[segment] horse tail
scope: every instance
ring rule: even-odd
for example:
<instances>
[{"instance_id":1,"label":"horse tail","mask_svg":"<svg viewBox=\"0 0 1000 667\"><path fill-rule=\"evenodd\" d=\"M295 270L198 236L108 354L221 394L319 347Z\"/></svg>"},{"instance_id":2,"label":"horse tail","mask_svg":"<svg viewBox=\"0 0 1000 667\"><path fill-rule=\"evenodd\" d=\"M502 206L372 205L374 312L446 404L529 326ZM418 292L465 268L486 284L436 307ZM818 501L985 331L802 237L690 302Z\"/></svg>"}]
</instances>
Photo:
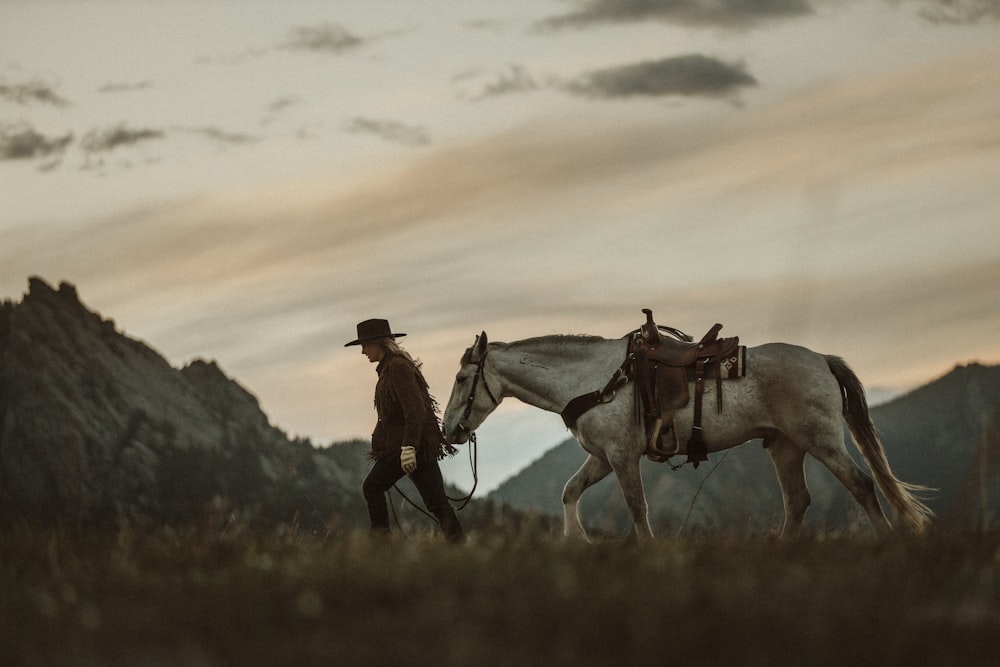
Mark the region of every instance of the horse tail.
<instances>
[{"instance_id":1,"label":"horse tail","mask_svg":"<svg viewBox=\"0 0 1000 667\"><path fill-rule=\"evenodd\" d=\"M876 483L893 509L910 527L919 532L927 528L934 516L934 512L915 495L934 491L927 487L905 483L896 478L890 468L883 445L871 419L864 389L858 377L841 357L825 355L828 366L841 387L844 407L843 412L849 428L858 449L874 477Z\"/></svg>"}]
</instances>

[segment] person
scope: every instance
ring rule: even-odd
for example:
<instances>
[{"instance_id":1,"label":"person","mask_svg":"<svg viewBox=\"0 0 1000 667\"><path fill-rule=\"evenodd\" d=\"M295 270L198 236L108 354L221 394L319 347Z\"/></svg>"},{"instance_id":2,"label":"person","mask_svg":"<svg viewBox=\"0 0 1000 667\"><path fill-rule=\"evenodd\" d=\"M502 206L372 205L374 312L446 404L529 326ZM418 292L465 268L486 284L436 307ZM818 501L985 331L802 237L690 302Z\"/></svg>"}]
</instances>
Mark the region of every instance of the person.
<instances>
[{"instance_id":1,"label":"person","mask_svg":"<svg viewBox=\"0 0 1000 667\"><path fill-rule=\"evenodd\" d=\"M434 515L446 539L452 543L464 540L464 533L455 511L448 501L438 460L456 451L445 442L436 412L437 405L429 392L429 387L420 370L421 364L395 342L406 333L393 333L386 319L370 319L357 324L357 338L344 346L358 346L371 363L376 363L377 380L374 398L377 421L372 436L370 456L375 463L363 483L363 493L368 509L372 531L388 533L390 528L386 494L404 474L409 475L430 513Z\"/></svg>"}]
</instances>

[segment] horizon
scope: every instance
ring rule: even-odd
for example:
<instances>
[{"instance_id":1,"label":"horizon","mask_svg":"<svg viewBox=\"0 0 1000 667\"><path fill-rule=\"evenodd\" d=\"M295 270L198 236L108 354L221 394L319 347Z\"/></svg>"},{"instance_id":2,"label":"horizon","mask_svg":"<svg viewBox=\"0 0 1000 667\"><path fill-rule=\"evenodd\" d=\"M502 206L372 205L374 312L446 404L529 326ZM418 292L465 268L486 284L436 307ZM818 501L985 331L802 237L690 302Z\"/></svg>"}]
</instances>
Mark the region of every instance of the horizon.
<instances>
[{"instance_id":1,"label":"horizon","mask_svg":"<svg viewBox=\"0 0 1000 667\"><path fill-rule=\"evenodd\" d=\"M552 450L575 438L564 426L559 416L522 403L514 398L508 398L476 431L483 438L484 448L475 450L479 494L489 494L510 479L528 468ZM251 386L230 372L216 359L194 357L181 366L164 357L171 368L178 370L191 363L202 361L215 364L224 375L254 397L271 425L285 433L288 438L303 438L319 449L358 441L369 443L371 438L360 436L334 437L325 442L318 441L309 433L293 433L273 417L268 407ZM971 366L1000 367L1000 363L986 363L975 360L955 362L949 370L902 391L878 387L864 387L869 407L874 408L894 402L959 370ZM459 453L440 462L445 480L467 493L473 486L474 480L471 465L473 455L467 442L458 446ZM112 315L94 310L76 293L81 305L106 321L116 323ZM153 342L136 338L118 329L119 334L138 342L162 356ZM40 276L32 276L41 280L53 290L58 290L62 285L51 283ZM19 301L0 294L0 303L9 302L18 305ZM75 291L78 287L68 283Z\"/></svg>"}]
</instances>

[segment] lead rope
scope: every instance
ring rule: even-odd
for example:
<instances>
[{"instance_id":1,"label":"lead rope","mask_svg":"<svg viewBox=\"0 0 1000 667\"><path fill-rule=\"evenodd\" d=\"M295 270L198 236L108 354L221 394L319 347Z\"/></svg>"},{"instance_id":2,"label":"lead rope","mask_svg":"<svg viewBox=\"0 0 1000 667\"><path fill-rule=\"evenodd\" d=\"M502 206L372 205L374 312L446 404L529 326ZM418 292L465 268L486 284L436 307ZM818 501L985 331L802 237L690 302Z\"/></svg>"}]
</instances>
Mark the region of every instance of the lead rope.
<instances>
[{"instance_id":1,"label":"lead rope","mask_svg":"<svg viewBox=\"0 0 1000 667\"><path fill-rule=\"evenodd\" d=\"M686 529L694 507L705 483L708 479L725 460L734 449L728 449L701 480L698 486L689 506L687 514L683 523L677 534L679 536L683 534ZM675 470L682 466L671 466Z\"/></svg>"},{"instance_id":2,"label":"lead rope","mask_svg":"<svg viewBox=\"0 0 1000 667\"><path fill-rule=\"evenodd\" d=\"M389 503L397 529L402 530L396 511L395 505L391 501L391 490L395 490L400 495L404 501L410 505L420 513L427 517L434 522L439 524L437 517L436 517L409 498L395 483L389 493L390 494Z\"/></svg>"},{"instance_id":3,"label":"lead rope","mask_svg":"<svg viewBox=\"0 0 1000 667\"><path fill-rule=\"evenodd\" d=\"M478 483L478 465L477 440L476 433L472 432L469 436L469 452L470 464L473 480L473 485L468 495L461 498L454 498L447 496L449 501L462 503L455 510L460 511L466 507L471 500L476 490Z\"/></svg>"},{"instance_id":4,"label":"lead rope","mask_svg":"<svg viewBox=\"0 0 1000 667\"><path fill-rule=\"evenodd\" d=\"M481 379L488 395L495 405L499 405L499 401L495 398L486 381L484 368L486 357L485 351L476 363L477 370L469 396L466 402L465 412L461 423L466 422L470 416L475 399L476 390ZM446 497L449 501L462 503L455 510L460 511L466 507L471 500L478 485L477 442L476 435L474 431L469 434L470 465L473 477L473 486L469 494L461 498ZM426 516L439 523L436 517L420 507L409 498L394 483L393 487L405 501ZM475 346L481 338L477 336ZM399 527L398 517L396 517L397 527ZM395 510L393 506L393 512L395 517Z\"/></svg>"},{"instance_id":5,"label":"lead rope","mask_svg":"<svg viewBox=\"0 0 1000 667\"><path fill-rule=\"evenodd\" d=\"M474 431L469 438L469 448L470 466L473 478L473 487L466 496L459 498L447 497L449 501L461 503L455 510L460 512L470 503L478 485L478 466L477 439ZM403 500L419 512L433 521L439 523L438 519L407 496L395 483L392 488L400 495ZM401 529L399 519L390 493L390 506L397 529Z\"/></svg>"}]
</instances>

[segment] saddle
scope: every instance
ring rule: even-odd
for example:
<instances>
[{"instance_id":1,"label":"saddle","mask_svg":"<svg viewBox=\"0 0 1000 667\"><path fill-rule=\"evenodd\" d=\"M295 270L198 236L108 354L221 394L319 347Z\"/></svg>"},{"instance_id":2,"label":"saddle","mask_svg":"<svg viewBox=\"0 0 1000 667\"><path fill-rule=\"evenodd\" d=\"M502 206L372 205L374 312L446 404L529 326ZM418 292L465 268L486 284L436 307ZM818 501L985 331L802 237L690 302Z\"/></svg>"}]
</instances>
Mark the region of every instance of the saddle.
<instances>
[{"instance_id":1,"label":"saddle","mask_svg":"<svg viewBox=\"0 0 1000 667\"><path fill-rule=\"evenodd\" d=\"M694 381L695 404L692 434L686 446L688 461L696 467L702 461L707 461L707 451L702 438L702 407L705 379L713 376L717 381L717 404L721 412L721 382L723 375L721 362L739 354L739 337L718 338L722 325L717 322L696 344L691 337L673 328L656 325L651 309L643 309L647 319L635 334L634 345L636 382L649 436L646 455L653 460L661 462L678 453L680 447L673 419L675 411L687 405L690 400L689 381ZM669 446L663 443L664 434L673 433L673 441ZM672 334L665 337L661 332Z\"/></svg>"}]
</instances>

